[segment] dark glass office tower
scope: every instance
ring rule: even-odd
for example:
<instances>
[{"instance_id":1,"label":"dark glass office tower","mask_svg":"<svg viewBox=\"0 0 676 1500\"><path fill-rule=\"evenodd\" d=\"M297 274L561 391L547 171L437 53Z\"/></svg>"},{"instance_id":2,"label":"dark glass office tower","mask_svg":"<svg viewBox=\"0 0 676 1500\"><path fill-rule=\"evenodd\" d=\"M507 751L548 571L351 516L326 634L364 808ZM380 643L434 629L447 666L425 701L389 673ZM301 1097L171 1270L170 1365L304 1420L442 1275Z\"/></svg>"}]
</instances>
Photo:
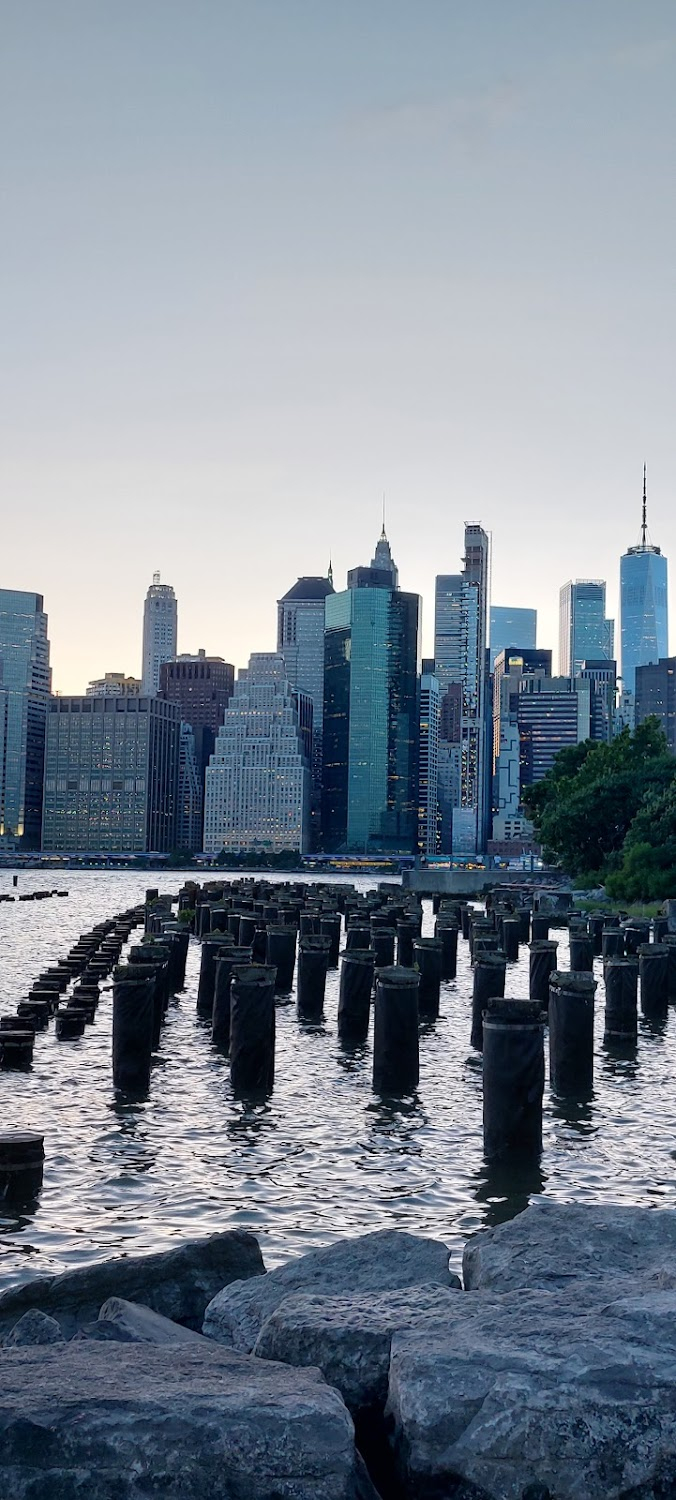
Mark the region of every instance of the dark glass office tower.
<instances>
[{"instance_id":1,"label":"dark glass office tower","mask_svg":"<svg viewBox=\"0 0 676 1500\"><path fill-rule=\"evenodd\" d=\"M46 617L41 594L0 589L0 843L25 849L39 849L41 831L46 717L51 685Z\"/></svg>"},{"instance_id":2,"label":"dark glass office tower","mask_svg":"<svg viewBox=\"0 0 676 1500\"><path fill-rule=\"evenodd\" d=\"M206 769L214 749L217 734L224 721L226 709L234 691L234 666L219 657L208 657L201 648L196 655L184 654L160 664L159 673L160 697L179 706L183 721L191 726L195 740L195 750L203 791Z\"/></svg>"},{"instance_id":3,"label":"dark glass office tower","mask_svg":"<svg viewBox=\"0 0 676 1500\"><path fill-rule=\"evenodd\" d=\"M418 669L420 597L398 591L395 567L384 568L356 569L349 575L355 586L326 598L324 721L324 779L322 805L323 842L326 852L382 853L413 853L417 843Z\"/></svg>"}]
</instances>

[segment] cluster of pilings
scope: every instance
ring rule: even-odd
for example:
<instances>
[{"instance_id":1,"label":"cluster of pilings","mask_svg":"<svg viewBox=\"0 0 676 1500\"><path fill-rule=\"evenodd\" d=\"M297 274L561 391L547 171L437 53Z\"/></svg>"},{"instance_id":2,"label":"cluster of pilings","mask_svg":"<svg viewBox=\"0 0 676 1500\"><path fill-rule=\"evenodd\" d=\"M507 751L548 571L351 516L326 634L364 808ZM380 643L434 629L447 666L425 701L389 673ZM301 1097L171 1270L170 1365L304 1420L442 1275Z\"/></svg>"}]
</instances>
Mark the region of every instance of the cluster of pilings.
<instances>
[{"instance_id":1,"label":"cluster of pilings","mask_svg":"<svg viewBox=\"0 0 676 1500\"><path fill-rule=\"evenodd\" d=\"M126 962L116 964L113 975L112 1070L114 1087L131 1098L143 1097L149 1089L152 1055L158 1046L170 999L184 988L191 924L176 919L172 909L178 898L159 894L156 888L147 892L144 913L144 935L142 941L129 949Z\"/></svg>"},{"instance_id":2,"label":"cluster of pilings","mask_svg":"<svg viewBox=\"0 0 676 1500\"><path fill-rule=\"evenodd\" d=\"M64 1040L83 1035L86 1026L94 1021L99 1000L101 984L111 973L133 928L144 920L143 908L134 908L98 924L80 936L65 958L44 969L32 983L26 996L18 1002L15 1013L0 1016L0 1069L31 1067L36 1037L47 1030L53 1018L57 1037Z\"/></svg>"},{"instance_id":3,"label":"cluster of pilings","mask_svg":"<svg viewBox=\"0 0 676 1500\"><path fill-rule=\"evenodd\" d=\"M542 1110L545 1072L544 1039L548 1032L551 1090L562 1099L589 1100L593 1089L594 1057L595 958L602 959L605 991L604 1042L608 1048L633 1049L637 1041L639 992L641 1010L647 1021L664 1021L670 1001L676 1002L676 934L669 934L667 917L652 922L572 912L568 916L570 970L557 969L557 941L550 937L551 918L534 912L530 920L529 999L505 999L505 974L508 960L518 957L519 941L528 939L528 911L515 912L496 903L483 915L471 912L466 919L474 969L471 1044L483 1052L484 1153L488 1161L538 1156L542 1148ZM516 917L523 924L520 936L516 932Z\"/></svg>"},{"instance_id":4,"label":"cluster of pilings","mask_svg":"<svg viewBox=\"0 0 676 1500\"><path fill-rule=\"evenodd\" d=\"M179 912L188 913L202 947L196 1011L210 1025L213 1044L229 1054L232 1087L237 1094L270 1092L274 1081L275 1002L291 993L295 973L298 1019L315 1024L323 1019L327 970L339 968L338 1036L344 1049L358 1048L367 1041L373 1008L373 1084L378 1093L397 1094L414 1091L419 1078L418 1023L438 1017L441 981L455 978L461 907L456 903L438 903L434 937L422 938L422 907L415 897L388 883L362 896L349 883L333 884L241 880L185 886L179 895Z\"/></svg>"}]
</instances>

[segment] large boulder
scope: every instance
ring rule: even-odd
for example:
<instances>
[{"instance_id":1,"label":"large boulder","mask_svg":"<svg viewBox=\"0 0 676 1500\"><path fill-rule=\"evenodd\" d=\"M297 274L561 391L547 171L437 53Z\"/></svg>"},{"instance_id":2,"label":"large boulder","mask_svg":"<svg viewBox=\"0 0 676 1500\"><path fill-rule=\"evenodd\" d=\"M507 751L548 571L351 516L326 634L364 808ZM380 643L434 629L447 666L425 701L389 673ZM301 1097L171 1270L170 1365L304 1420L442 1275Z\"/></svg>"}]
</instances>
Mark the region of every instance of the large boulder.
<instances>
[{"instance_id":1,"label":"large boulder","mask_svg":"<svg viewBox=\"0 0 676 1500\"><path fill-rule=\"evenodd\" d=\"M30 1308L37 1308L56 1319L66 1337L71 1338L78 1328L96 1319L102 1303L113 1295L148 1306L164 1316L196 1331L200 1331L206 1307L216 1293L229 1282L262 1277L265 1271L258 1241L248 1232L235 1230L188 1242L167 1251L150 1255L115 1258L54 1276L37 1278L0 1291L0 1337Z\"/></svg>"},{"instance_id":2,"label":"large boulder","mask_svg":"<svg viewBox=\"0 0 676 1500\"><path fill-rule=\"evenodd\" d=\"M496 1500L521 1500L526 1494L542 1500L649 1500L676 1495L676 1291L651 1290L616 1296L620 1283L580 1282L573 1295L557 1292L484 1293L451 1298L444 1324L432 1331L393 1334L386 1419L391 1429L399 1481L410 1500L464 1493Z\"/></svg>"},{"instance_id":3,"label":"large boulder","mask_svg":"<svg viewBox=\"0 0 676 1500\"><path fill-rule=\"evenodd\" d=\"M329 1384L339 1390L353 1416L384 1406L387 1395L391 1339L394 1333L406 1329L436 1329L445 1320L449 1302L457 1297L458 1291L437 1283L391 1291L350 1296L289 1296L284 1299L264 1324L254 1347L254 1355L300 1367L319 1367Z\"/></svg>"},{"instance_id":4,"label":"large boulder","mask_svg":"<svg viewBox=\"0 0 676 1500\"><path fill-rule=\"evenodd\" d=\"M676 1262L676 1216L672 1209L660 1210L628 1207L560 1203L542 1197L513 1219L491 1230L481 1230L466 1243L463 1258L463 1278L466 1289L506 1291L519 1288L564 1289L580 1279L604 1280L622 1275L635 1276L637 1284L648 1274L662 1275L666 1285Z\"/></svg>"},{"instance_id":5,"label":"large boulder","mask_svg":"<svg viewBox=\"0 0 676 1500\"><path fill-rule=\"evenodd\" d=\"M149 1308L118 1297L111 1297L102 1305L97 1321L81 1326L74 1338L129 1343L148 1343L163 1345L180 1343L201 1345L205 1342L202 1335L168 1319Z\"/></svg>"},{"instance_id":6,"label":"large boulder","mask_svg":"<svg viewBox=\"0 0 676 1500\"><path fill-rule=\"evenodd\" d=\"M170 1500L297 1500L378 1500L355 1451L353 1423L340 1397L316 1371L297 1370L220 1349L214 1345L161 1348L121 1343L113 1350L98 1343L75 1342L58 1349L11 1349L0 1353L0 1495L17 1500L68 1500L77 1495L92 1500L139 1500L152 1494Z\"/></svg>"},{"instance_id":7,"label":"large boulder","mask_svg":"<svg viewBox=\"0 0 676 1500\"><path fill-rule=\"evenodd\" d=\"M203 1328L206 1335L228 1346L247 1352L253 1349L262 1327L284 1298L292 1294L348 1295L391 1290L432 1282L444 1286L452 1285L454 1280L448 1268L449 1250L442 1242L395 1230L380 1230L361 1236L342 1240L285 1264L254 1283L232 1284L216 1295L207 1308Z\"/></svg>"},{"instance_id":8,"label":"large boulder","mask_svg":"<svg viewBox=\"0 0 676 1500\"><path fill-rule=\"evenodd\" d=\"M52 1318L35 1308L31 1308L23 1314L0 1342L5 1347L25 1347L61 1343L65 1341L59 1324Z\"/></svg>"}]
</instances>

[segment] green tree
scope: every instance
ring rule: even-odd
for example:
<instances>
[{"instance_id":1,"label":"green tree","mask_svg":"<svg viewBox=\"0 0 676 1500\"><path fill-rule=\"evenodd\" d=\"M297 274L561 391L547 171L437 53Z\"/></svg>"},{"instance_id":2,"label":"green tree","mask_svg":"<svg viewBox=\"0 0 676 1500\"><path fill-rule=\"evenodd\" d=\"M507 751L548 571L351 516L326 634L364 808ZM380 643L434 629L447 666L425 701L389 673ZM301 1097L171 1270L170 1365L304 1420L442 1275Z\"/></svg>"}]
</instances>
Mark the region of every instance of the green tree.
<instances>
[{"instance_id":1,"label":"green tree","mask_svg":"<svg viewBox=\"0 0 676 1500\"><path fill-rule=\"evenodd\" d=\"M589 741L561 752L547 776L535 786L524 791L524 805L533 822L546 859L558 863L574 877L601 877L620 864L625 841L636 816L647 801L667 790L676 780L676 760L668 751L666 739L657 719L648 719L632 735L626 729L610 744Z\"/></svg>"},{"instance_id":2,"label":"green tree","mask_svg":"<svg viewBox=\"0 0 676 1500\"><path fill-rule=\"evenodd\" d=\"M626 838L619 867L608 876L607 885L608 893L619 900L646 902L676 896L676 780L663 790L648 795L633 821Z\"/></svg>"}]
</instances>

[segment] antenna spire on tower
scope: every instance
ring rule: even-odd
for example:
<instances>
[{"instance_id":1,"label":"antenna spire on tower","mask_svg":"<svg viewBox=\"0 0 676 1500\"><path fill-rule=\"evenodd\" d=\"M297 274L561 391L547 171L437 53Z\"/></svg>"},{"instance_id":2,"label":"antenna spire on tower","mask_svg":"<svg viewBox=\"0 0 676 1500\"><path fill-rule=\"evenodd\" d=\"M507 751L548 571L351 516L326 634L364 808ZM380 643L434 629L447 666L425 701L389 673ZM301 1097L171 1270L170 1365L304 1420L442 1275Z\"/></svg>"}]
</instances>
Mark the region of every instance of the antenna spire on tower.
<instances>
[{"instance_id":1,"label":"antenna spire on tower","mask_svg":"<svg viewBox=\"0 0 676 1500\"><path fill-rule=\"evenodd\" d=\"M327 576L329 583L333 586L333 577L332 560L330 556Z\"/></svg>"},{"instance_id":2,"label":"antenna spire on tower","mask_svg":"<svg viewBox=\"0 0 676 1500\"><path fill-rule=\"evenodd\" d=\"M382 538L386 538L385 519L385 493L383 490L382 501L382 532L381 534Z\"/></svg>"},{"instance_id":3,"label":"antenna spire on tower","mask_svg":"<svg viewBox=\"0 0 676 1500\"><path fill-rule=\"evenodd\" d=\"M647 504L646 481L646 465L644 462L643 480L642 515L642 547L646 549L647 527Z\"/></svg>"}]
</instances>

